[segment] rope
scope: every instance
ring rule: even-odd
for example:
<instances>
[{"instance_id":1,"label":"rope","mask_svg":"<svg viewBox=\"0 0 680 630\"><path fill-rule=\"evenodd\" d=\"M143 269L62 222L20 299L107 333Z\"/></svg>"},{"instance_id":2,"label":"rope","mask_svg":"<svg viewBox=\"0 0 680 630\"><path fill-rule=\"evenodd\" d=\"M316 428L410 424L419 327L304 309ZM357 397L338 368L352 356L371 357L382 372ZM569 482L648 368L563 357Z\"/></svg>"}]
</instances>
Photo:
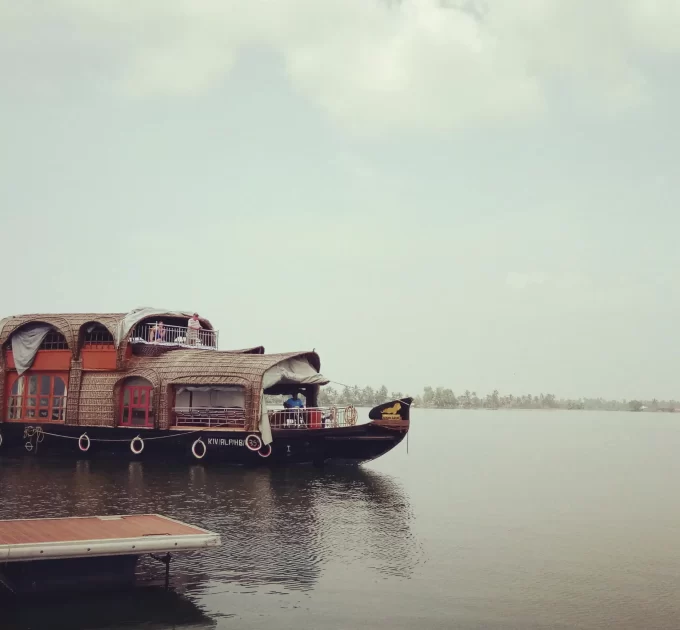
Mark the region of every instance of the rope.
<instances>
[{"instance_id":1,"label":"rope","mask_svg":"<svg viewBox=\"0 0 680 630\"><path fill-rule=\"evenodd\" d=\"M24 433L24 439L29 439L25 444L26 451L31 452L35 447L35 451L37 455L37 453L39 444L44 440L44 433L41 427L26 427ZM33 439L35 436L35 444L33 444Z\"/></svg>"},{"instance_id":2,"label":"rope","mask_svg":"<svg viewBox=\"0 0 680 630\"><path fill-rule=\"evenodd\" d=\"M43 436L47 435L58 438L75 440L79 440L81 436L77 437L56 434L42 430L40 427L28 427L26 430L26 437L33 437L33 435L37 435L37 442L42 442L44 438ZM146 441L170 438L180 437L193 434L203 430L195 430L195 431L179 433L168 435L143 438ZM88 438L93 442L129 442L129 439L110 439Z\"/></svg>"},{"instance_id":3,"label":"rope","mask_svg":"<svg viewBox=\"0 0 680 630\"><path fill-rule=\"evenodd\" d=\"M170 438L179 437L194 434L203 430L194 430L196 431L186 432L180 433L162 436L148 437L142 438L140 435L136 436L145 441L147 441ZM128 442L128 439L96 439L92 438L93 441L106 442Z\"/></svg>"}]
</instances>

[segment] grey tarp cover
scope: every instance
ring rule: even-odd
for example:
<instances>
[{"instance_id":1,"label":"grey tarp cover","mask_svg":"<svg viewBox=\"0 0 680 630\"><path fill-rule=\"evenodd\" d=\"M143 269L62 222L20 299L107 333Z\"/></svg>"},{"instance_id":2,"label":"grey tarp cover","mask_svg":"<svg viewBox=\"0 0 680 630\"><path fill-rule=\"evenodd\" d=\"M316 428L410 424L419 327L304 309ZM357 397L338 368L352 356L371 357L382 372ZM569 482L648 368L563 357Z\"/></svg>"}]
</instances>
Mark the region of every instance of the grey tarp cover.
<instances>
[{"instance_id":1,"label":"grey tarp cover","mask_svg":"<svg viewBox=\"0 0 680 630\"><path fill-rule=\"evenodd\" d=\"M155 315L173 317L184 317L188 319L192 317L193 312L183 311L174 311L162 309L158 309L149 307L142 307L129 312L125 316L119 323L116 336L116 346L118 346L124 338L128 331L132 330L137 323L144 319Z\"/></svg>"},{"instance_id":2,"label":"grey tarp cover","mask_svg":"<svg viewBox=\"0 0 680 630\"><path fill-rule=\"evenodd\" d=\"M264 397L264 390L279 384L324 385L331 382L319 373L307 360L302 358L293 358L281 362L268 369L263 376L263 389L261 393L261 414L259 426L264 445L272 443L272 436L267 407Z\"/></svg>"},{"instance_id":3,"label":"grey tarp cover","mask_svg":"<svg viewBox=\"0 0 680 630\"><path fill-rule=\"evenodd\" d=\"M275 385L282 384L303 384L324 385L329 383L329 380L317 372L315 368L305 358L293 358L281 362L273 366L266 371L263 377L263 389L266 390Z\"/></svg>"},{"instance_id":4,"label":"grey tarp cover","mask_svg":"<svg viewBox=\"0 0 680 630\"><path fill-rule=\"evenodd\" d=\"M18 374L20 375L27 371L32 365L36 354L43 340L53 327L45 324L36 324L31 326L21 329L12 335L12 351L16 369Z\"/></svg>"}]
</instances>

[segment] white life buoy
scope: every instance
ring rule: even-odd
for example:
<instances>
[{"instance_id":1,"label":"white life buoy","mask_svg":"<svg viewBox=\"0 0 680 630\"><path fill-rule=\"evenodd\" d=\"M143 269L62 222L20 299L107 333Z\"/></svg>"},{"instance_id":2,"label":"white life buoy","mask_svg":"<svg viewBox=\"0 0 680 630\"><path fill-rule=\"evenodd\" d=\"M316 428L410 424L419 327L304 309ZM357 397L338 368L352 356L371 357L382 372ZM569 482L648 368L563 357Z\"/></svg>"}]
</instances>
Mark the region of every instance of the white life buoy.
<instances>
[{"instance_id":1,"label":"white life buoy","mask_svg":"<svg viewBox=\"0 0 680 630\"><path fill-rule=\"evenodd\" d=\"M91 444L89 436L85 432L78 438L78 443L79 449L83 452L87 452L89 449Z\"/></svg>"},{"instance_id":2,"label":"white life buoy","mask_svg":"<svg viewBox=\"0 0 680 630\"><path fill-rule=\"evenodd\" d=\"M193 444L191 449L193 454L196 459L201 459L206 456L207 451L207 447L205 443L199 438Z\"/></svg>"},{"instance_id":3,"label":"white life buoy","mask_svg":"<svg viewBox=\"0 0 680 630\"><path fill-rule=\"evenodd\" d=\"M144 450L144 442L140 436L136 436L130 443L130 448L133 454L138 455ZM139 447L137 449L135 446L136 443L139 443Z\"/></svg>"},{"instance_id":4,"label":"white life buoy","mask_svg":"<svg viewBox=\"0 0 680 630\"><path fill-rule=\"evenodd\" d=\"M259 451L258 449L258 453L261 457L266 458L270 456L272 452L272 448L271 444L267 444L269 445L263 445L263 446Z\"/></svg>"},{"instance_id":5,"label":"white life buoy","mask_svg":"<svg viewBox=\"0 0 680 630\"><path fill-rule=\"evenodd\" d=\"M245 440L245 444L248 449L252 451L259 451L260 448L262 448L262 442L259 436L255 434L249 434Z\"/></svg>"}]
</instances>

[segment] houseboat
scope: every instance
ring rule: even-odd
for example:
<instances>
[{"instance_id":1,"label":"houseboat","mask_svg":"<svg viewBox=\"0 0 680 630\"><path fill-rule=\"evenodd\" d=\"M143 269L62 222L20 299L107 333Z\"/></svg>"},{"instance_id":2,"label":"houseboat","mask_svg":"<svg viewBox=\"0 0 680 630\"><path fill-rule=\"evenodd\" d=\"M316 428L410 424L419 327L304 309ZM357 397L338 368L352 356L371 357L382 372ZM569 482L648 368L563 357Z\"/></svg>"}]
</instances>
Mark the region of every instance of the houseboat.
<instances>
[{"instance_id":1,"label":"houseboat","mask_svg":"<svg viewBox=\"0 0 680 630\"><path fill-rule=\"evenodd\" d=\"M319 389L330 382L320 372L320 357L313 351L267 354L262 347L223 351L218 349L218 332L207 319L188 312L143 308L121 314L51 314L12 316L0 321L0 454L16 450L26 453L84 457L113 456L140 459L155 457L241 465L323 464L327 462L362 463L379 457L399 444L408 433L411 398L389 401L370 410L367 420L360 422L355 407L318 407ZM302 396L303 406L284 409L267 407L266 396Z\"/></svg>"}]
</instances>

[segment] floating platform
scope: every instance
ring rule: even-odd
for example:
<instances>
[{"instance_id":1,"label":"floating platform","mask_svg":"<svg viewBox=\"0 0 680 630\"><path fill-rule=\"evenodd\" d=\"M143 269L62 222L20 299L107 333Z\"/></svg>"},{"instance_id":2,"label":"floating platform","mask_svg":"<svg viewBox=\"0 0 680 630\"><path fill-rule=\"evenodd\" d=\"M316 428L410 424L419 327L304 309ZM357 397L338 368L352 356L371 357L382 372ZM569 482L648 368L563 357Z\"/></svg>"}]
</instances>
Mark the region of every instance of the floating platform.
<instances>
[{"instance_id":1,"label":"floating platform","mask_svg":"<svg viewBox=\"0 0 680 630\"><path fill-rule=\"evenodd\" d=\"M0 580L11 590L15 592L103 586L120 586L134 583L136 565L140 555L149 554L166 565L166 586L172 553L215 547L221 544L219 534L157 514L144 515L83 517L10 520L0 521Z\"/></svg>"}]
</instances>

